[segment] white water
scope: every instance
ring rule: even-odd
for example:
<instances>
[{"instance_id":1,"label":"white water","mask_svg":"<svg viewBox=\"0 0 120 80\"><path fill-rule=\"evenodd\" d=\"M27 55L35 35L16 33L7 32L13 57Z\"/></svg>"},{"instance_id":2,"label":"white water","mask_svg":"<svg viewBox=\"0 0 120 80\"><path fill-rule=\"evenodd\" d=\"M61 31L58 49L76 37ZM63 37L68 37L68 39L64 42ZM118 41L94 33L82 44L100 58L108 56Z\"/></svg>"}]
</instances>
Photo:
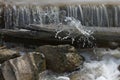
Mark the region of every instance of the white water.
<instances>
[{"instance_id":1,"label":"white water","mask_svg":"<svg viewBox=\"0 0 120 80\"><path fill-rule=\"evenodd\" d=\"M117 68L118 68L118 65L120 65L120 52L119 50L111 51L113 50L105 51L101 50L99 51L95 51L95 55L91 54L93 55L88 56L89 54L90 53L85 53L88 54L83 57L88 57L86 58L90 60L86 60L86 61L83 66L83 69L77 72L79 75L76 80L120 80L120 73ZM66 39L70 37L72 38L72 42L74 42L74 40L75 36L69 36L73 33L70 33L72 29L73 30L76 29L81 33L86 36L90 36L92 34L91 31L84 29L84 28L79 21L74 19L73 17L73 19L69 17L68 18L67 16L66 21L69 26L70 27L64 28L63 28L59 30L58 31L56 36L58 36L58 34L64 30L68 30L69 32L69 34L67 36L60 38L62 39ZM49 76L49 74L47 74L41 79L39 80L70 80L69 75L75 74L76 73L61 75L51 74L51 72ZM70 0L68 1L69 0L64 1L66 0L55 0L49 1L51 0L44 1L46 0L41 0L40 3L41 4L58 3L65 3L80 2L81 0ZM117 1L119 2L120 0L97 0L97 2L107 2L111 1L113 2ZM17 0L16 2L26 3L30 2L34 2L33 1L33 0L30 1L31 0L22 1L24 0ZM86 1L91 2L89 1L94 1L92 0L84 0L84 1L82 0L83 2ZM114 24L118 24L117 18L118 18L117 16L116 18L116 23ZM8 2L13 0L7 0ZM33 22L36 22L35 18ZM96 61L98 60L98 57L100 61ZM34 0L36 2L38 1L36 0ZM106 11L105 14L107 14ZM116 12L116 17L117 15L117 14ZM76 14L75 17L77 16ZM108 22L108 17L107 20ZM102 51L104 52L101 52Z\"/></svg>"},{"instance_id":2,"label":"white water","mask_svg":"<svg viewBox=\"0 0 120 80\"><path fill-rule=\"evenodd\" d=\"M83 68L80 70L79 71L67 74L66 73L64 74L54 74L50 72L46 72L41 79L38 80L70 80L69 76L72 75L76 74L76 72L79 76L74 80L120 80L120 70L119 72L118 67L120 64L120 51L119 49L113 50L99 49L95 49L94 52L85 52L82 54L85 58L86 60L84 64L83 63ZM67 30L71 31L71 29L76 29L81 33L84 35L89 36L91 36L92 32L91 34L92 31L87 30L81 25L80 21L73 19L72 19L69 17L66 18L67 26L69 23L69 27L65 28L62 28L62 30ZM81 52L80 53L81 55Z\"/></svg>"},{"instance_id":3,"label":"white water","mask_svg":"<svg viewBox=\"0 0 120 80\"><path fill-rule=\"evenodd\" d=\"M57 74L51 74L46 73L40 80L70 80L69 76L72 75L73 75L77 74L78 76L73 79L76 80L120 80L120 70L119 72L118 67L120 64L120 59L119 59L117 59L119 58L114 56L114 55L118 55L116 54L120 55L120 52L117 48L117 50L107 50L107 51L104 49L98 49L97 52L98 55L95 54L95 56L93 55L94 53L87 52L83 52L85 58L89 60L86 60L84 64L82 69L76 72L71 73L63 75L59 74L55 75ZM92 60L93 56L95 57L99 57L97 56L101 55L103 56L99 58L101 58L98 62L96 59ZM119 51L119 54L118 53ZM120 56L119 57L120 58L120 57Z\"/></svg>"},{"instance_id":4,"label":"white water","mask_svg":"<svg viewBox=\"0 0 120 80\"><path fill-rule=\"evenodd\" d=\"M54 5L56 6L48 5L47 5L43 7L39 5L33 5L35 4L27 5L20 5L10 4L6 4L6 7L4 9L4 19L5 23L2 23L3 25L5 24L5 28L10 28L10 29L22 26L25 26L33 24L35 25L39 25L43 26L45 23L45 25L52 24L56 24L63 23L64 18L65 16L67 17L67 21L70 21L70 17L69 19L70 16L73 21L71 22L72 24L74 20L75 17L76 21L78 22L77 20L80 20L82 25L87 26L106 27L119 27L120 25L120 17L117 16L120 16L120 5L106 5L108 4L90 5L91 4L85 5L80 4L72 5L60 6ZM0 14L1 16L3 8L0 8L1 9ZM76 26L79 24L76 24L74 25Z\"/></svg>"},{"instance_id":5,"label":"white water","mask_svg":"<svg viewBox=\"0 0 120 80\"><path fill-rule=\"evenodd\" d=\"M92 53L92 54L88 52L84 54L85 53L83 53L87 60L86 61L84 64L83 69L77 73L80 73L78 74L82 76L78 77L78 80L81 80L79 79L84 78L84 80L119 80L120 78L120 70L119 72L118 67L120 64L120 58L119 54L120 56L120 51L118 49L114 50L98 49L97 49L95 53ZM99 61L97 60L99 57Z\"/></svg>"},{"instance_id":6,"label":"white water","mask_svg":"<svg viewBox=\"0 0 120 80\"><path fill-rule=\"evenodd\" d=\"M60 28L56 31L58 31L56 35L57 38L57 35L63 31L68 31L69 33L69 35L68 36L72 34L71 32L73 31L73 32L77 29L80 33L86 36L90 36L92 33L92 31L91 30L87 30L85 27L85 26L82 25L80 21L72 17L66 17L65 20L64 20L67 25L68 26L62 27L64 26L60 26ZM64 37L63 39L65 39ZM61 24L62 24L62 23L61 22Z\"/></svg>"},{"instance_id":7,"label":"white water","mask_svg":"<svg viewBox=\"0 0 120 80\"><path fill-rule=\"evenodd\" d=\"M82 25L80 21L72 17L66 17L64 21L66 24L67 25L63 27L61 22L61 25L58 26L60 27L56 29L56 33L55 38L60 38L58 39L64 40L70 38L72 40L72 44L73 44L76 38L77 37L82 34L83 36L78 39L78 43L79 41L83 41L83 47L86 45L85 42L88 42L88 45L89 43L91 47L93 45L91 41L89 40L90 36L94 41L94 37L92 35L94 32L91 30L86 29L86 27ZM62 36L62 37L58 35L60 34L64 31L67 31L69 33L65 35L67 36ZM78 31L79 32L75 35L72 33L76 32L77 29Z\"/></svg>"},{"instance_id":8,"label":"white water","mask_svg":"<svg viewBox=\"0 0 120 80\"><path fill-rule=\"evenodd\" d=\"M83 74L82 76L86 76L86 78L89 77L92 79L84 79L87 80L119 80L120 79L119 74L120 76L120 73L117 68L118 68L118 67L120 60L116 60L108 58L108 60L104 58L106 60L96 61L91 61L88 63L89 62L84 63L84 66L83 71L79 72Z\"/></svg>"},{"instance_id":9,"label":"white water","mask_svg":"<svg viewBox=\"0 0 120 80\"><path fill-rule=\"evenodd\" d=\"M67 26L68 24L70 28L76 29L81 33L86 36L90 36L93 32L91 30L87 30L85 27L85 26L82 25L80 21L72 17L66 17L65 22L67 22Z\"/></svg>"}]
</instances>

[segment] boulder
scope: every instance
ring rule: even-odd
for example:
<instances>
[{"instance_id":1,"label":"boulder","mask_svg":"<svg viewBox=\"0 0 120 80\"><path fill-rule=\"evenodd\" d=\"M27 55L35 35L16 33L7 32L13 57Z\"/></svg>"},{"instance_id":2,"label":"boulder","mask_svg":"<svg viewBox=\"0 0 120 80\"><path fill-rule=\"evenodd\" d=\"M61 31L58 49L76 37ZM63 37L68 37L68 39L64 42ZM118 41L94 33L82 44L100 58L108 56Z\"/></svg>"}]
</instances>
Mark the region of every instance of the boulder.
<instances>
[{"instance_id":1,"label":"boulder","mask_svg":"<svg viewBox=\"0 0 120 80\"><path fill-rule=\"evenodd\" d=\"M120 66L119 64L118 69L120 72Z\"/></svg>"},{"instance_id":2,"label":"boulder","mask_svg":"<svg viewBox=\"0 0 120 80\"><path fill-rule=\"evenodd\" d=\"M82 65L82 64L84 60L82 56L78 55L77 51L73 46L67 45L60 45L56 46L46 45L45 46L41 46L36 50L39 51L44 54L46 59L46 62L47 66L46 64L47 69L51 70L58 73L66 72L70 72L76 69L81 65Z\"/></svg>"},{"instance_id":3,"label":"boulder","mask_svg":"<svg viewBox=\"0 0 120 80\"><path fill-rule=\"evenodd\" d=\"M8 60L11 59L15 58L20 56L19 52L16 51L11 49L1 48L0 49L0 64L3 63L3 62Z\"/></svg>"},{"instance_id":4,"label":"boulder","mask_svg":"<svg viewBox=\"0 0 120 80\"><path fill-rule=\"evenodd\" d=\"M45 64L45 60L44 55L38 52L31 52L33 53L26 54L20 57L13 59L10 60L3 63L1 66L2 73L5 80L37 80L40 72L44 71L46 68Z\"/></svg>"}]
</instances>

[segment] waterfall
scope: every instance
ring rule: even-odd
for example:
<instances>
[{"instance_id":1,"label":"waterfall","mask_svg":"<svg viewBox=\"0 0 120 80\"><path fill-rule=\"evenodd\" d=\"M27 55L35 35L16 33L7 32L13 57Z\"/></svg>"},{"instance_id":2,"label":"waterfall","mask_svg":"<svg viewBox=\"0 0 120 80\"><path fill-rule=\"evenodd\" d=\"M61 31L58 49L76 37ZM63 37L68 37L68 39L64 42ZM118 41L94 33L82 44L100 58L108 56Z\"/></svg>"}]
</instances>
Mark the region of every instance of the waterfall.
<instances>
[{"instance_id":1,"label":"waterfall","mask_svg":"<svg viewBox=\"0 0 120 80\"><path fill-rule=\"evenodd\" d=\"M26 5L20 6L15 6L17 5L11 6L8 5L5 7L4 14L5 28L15 28L17 26L24 26L32 24L40 24L38 25L53 23L58 23L59 21L58 22L59 18L59 14L57 13L59 13L59 9L56 7L51 7L53 6L41 8L40 6L31 5L25 6Z\"/></svg>"},{"instance_id":2,"label":"waterfall","mask_svg":"<svg viewBox=\"0 0 120 80\"><path fill-rule=\"evenodd\" d=\"M61 39L59 40L64 40L70 38L73 44L75 40L75 38L78 36L71 33L73 30L73 33L75 29L79 31L79 33L83 34L83 36L79 38L78 39L78 43L84 47L92 47L96 44L93 44L91 40L94 40L94 37L92 35L93 31L85 29L87 28L85 27L95 27L93 26L100 27L119 27L120 25L120 5L104 4L86 4L66 5L61 6L53 5L49 5L43 6L32 4L33 5L27 4L23 5L11 4L5 4L7 5L0 6L0 28L4 28L3 27L7 29L14 29L22 27L29 25L46 25L53 24L57 26L61 27L61 29L57 31L55 32L57 32L55 37ZM82 69L69 74L70 73L66 73L62 75L54 74L52 74L48 72L40 79L38 80L70 80L71 75L77 72L78 74L79 72L78 76L75 76L77 78L78 77L79 80L83 79L86 80L119 80L120 78L120 73L118 69L118 67L120 63L120 51L119 49L115 50L110 50L106 49L104 52L104 49L100 49L100 51L98 50L93 50L93 52L87 51L89 52L79 52L79 54L83 55L85 58L86 59L83 65L83 67ZM68 31L65 36L61 36L58 34L64 30ZM67 27L62 26L59 24L63 24Z\"/></svg>"},{"instance_id":3,"label":"waterfall","mask_svg":"<svg viewBox=\"0 0 120 80\"><path fill-rule=\"evenodd\" d=\"M63 23L64 25L64 18L67 17L73 17L78 20L82 22L80 23L85 26L90 26L107 27L119 27L120 25L119 20L120 22L120 17L119 19L120 13L120 5L96 4L95 5L91 4L86 4L68 5L61 6L49 5L44 6L36 5L28 5L30 4L24 5L25 4L21 5L11 4L7 4L3 7L1 7L0 16L1 14L2 18L4 21L1 20L3 25L5 25L5 28L9 28L10 29L33 24L36 25L56 24Z\"/></svg>"}]
</instances>

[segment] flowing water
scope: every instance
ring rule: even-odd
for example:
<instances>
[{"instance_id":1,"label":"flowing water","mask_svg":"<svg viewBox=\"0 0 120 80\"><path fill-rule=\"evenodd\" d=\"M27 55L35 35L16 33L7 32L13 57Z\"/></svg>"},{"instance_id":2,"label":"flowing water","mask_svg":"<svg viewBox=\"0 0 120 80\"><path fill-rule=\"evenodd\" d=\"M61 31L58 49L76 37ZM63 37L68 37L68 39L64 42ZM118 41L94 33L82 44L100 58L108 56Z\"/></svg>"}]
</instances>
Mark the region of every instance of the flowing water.
<instances>
[{"instance_id":1,"label":"flowing water","mask_svg":"<svg viewBox=\"0 0 120 80\"><path fill-rule=\"evenodd\" d=\"M84 35L84 40L82 36L79 40L82 39L86 42L87 41L92 45L88 38L92 36L93 31L89 30L86 29L85 26L87 27L91 26L106 27L119 27L120 25L120 5L114 5L100 4L90 5L92 4L84 5L78 4L74 5L56 6L51 6L53 5L42 7L38 5L14 5L7 4L9 5L5 5L3 14L1 14L0 15L4 15L4 22L5 28L10 29L20 28L21 26L32 25L39 25L44 26L42 25L56 24L56 26L60 26L60 29L56 29L57 31L56 35L55 37L63 40L64 39L70 38L72 39L72 43L74 43L74 40L77 35L72 36L71 30L77 29L79 32L80 33ZM46 71L40 74L43 76L39 79L42 80L70 80L71 76L76 74L79 75L73 78L76 78L72 80L120 80L120 70L119 72L118 67L120 64L120 50L118 49L114 50L98 49L94 49L93 52L80 52L80 54L84 56L86 60L83 65L83 68L77 71L72 73L58 74L53 73L48 71ZM67 30L69 33L65 36L62 37L58 35L65 30ZM68 25L68 27L62 27L61 29L61 24ZM2 11L0 12L1 13L2 13ZM85 45L84 43L83 46Z\"/></svg>"},{"instance_id":2,"label":"flowing water","mask_svg":"<svg viewBox=\"0 0 120 80\"><path fill-rule=\"evenodd\" d=\"M9 5L5 5L4 10L4 14L1 15L4 15L4 20L5 28L16 28L16 26L23 26L32 24L37 25L51 24L59 24L60 22L64 23L63 19L64 21L65 16L68 17L73 17L78 20L82 22L80 23L85 26L91 26L108 27L119 27L120 25L120 17L117 16L120 16L120 5L102 4L94 4L96 5L90 4L85 4L67 5L61 6L51 5L47 5L43 7L42 5L42 7L39 5L30 5L28 4L24 5L18 4L20 5L14 4L7 4Z\"/></svg>"},{"instance_id":3,"label":"flowing water","mask_svg":"<svg viewBox=\"0 0 120 80\"><path fill-rule=\"evenodd\" d=\"M83 67L79 70L75 72L71 73L60 74L56 74L48 71L41 73L40 76L41 76L39 80L120 80L120 72L118 68L120 65L120 50L118 49L114 50L106 49L102 49L94 48L92 52L87 51L83 52L80 51L80 54L84 56L86 60L83 65ZM72 35L71 31L72 30L78 29L77 30L84 35L85 41L89 41L89 37L91 37L94 32L90 30L88 30L82 25L80 21L72 17L66 17L64 21L65 21L68 26L69 27L64 27L60 28L56 34L56 38L60 32L61 34L63 30L64 32L64 30L69 32L70 33L66 36L59 39L66 39L71 37L72 38L74 39L75 38L75 34L73 37L70 36ZM84 43L83 46L85 45ZM75 31L72 31L73 32Z\"/></svg>"},{"instance_id":4,"label":"flowing water","mask_svg":"<svg viewBox=\"0 0 120 80\"><path fill-rule=\"evenodd\" d=\"M60 27L56 29L56 33L55 38L59 38L60 40L64 40L70 38L72 40L72 44L73 44L76 38L81 34L84 35L78 39L77 38L77 42L82 41L83 43L82 47L85 47L85 45L90 45L88 46L91 47L93 46L91 39L90 41L90 37L93 41L94 39L94 37L92 35L94 32L91 30L86 29L86 27L82 25L80 21L72 17L65 17L64 23L65 22L67 26L63 27L61 22L60 25L62 26L58 26ZM58 35L64 31L66 31L69 32L65 35L67 36L63 36L62 34L62 37ZM74 34L77 30L78 32L78 33L74 35ZM87 41L87 44L86 43Z\"/></svg>"},{"instance_id":5,"label":"flowing water","mask_svg":"<svg viewBox=\"0 0 120 80\"><path fill-rule=\"evenodd\" d=\"M120 56L119 52L120 53L119 49L114 50L98 49L96 51L97 54L96 54L93 52L86 51L79 54L81 54L85 57L86 61L84 62L83 67L81 70L71 73L59 74L52 73L48 71L44 72L39 75L43 76L39 79L42 80L120 80L120 70L119 72L118 67L120 64ZM100 58L99 60L96 58Z\"/></svg>"}]
</instances>

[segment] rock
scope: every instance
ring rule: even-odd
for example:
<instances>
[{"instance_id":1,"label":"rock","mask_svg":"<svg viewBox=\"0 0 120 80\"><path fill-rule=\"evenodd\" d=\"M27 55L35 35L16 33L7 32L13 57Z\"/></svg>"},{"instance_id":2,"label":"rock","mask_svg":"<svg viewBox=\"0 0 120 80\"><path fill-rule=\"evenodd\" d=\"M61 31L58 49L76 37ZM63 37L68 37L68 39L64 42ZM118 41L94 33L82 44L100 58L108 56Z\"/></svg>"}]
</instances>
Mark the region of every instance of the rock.
<instances>
[{"instance_id":1,"label":"rock","mask_svg":"<svg viewBox=\"0 0 120 80\"><path fill-rule=\"evenodd\" d=\"M52 72L48 70L44 71L39 74L39 80L56 80L56 78L57 74Z\"/></svg>"},{"instance_id":2,"label":"rock","mask_svg":"<svg viewBox=\"0 0 120 80\"><path fill-rule=\"evenodd\" d=\"M109 48L114 50L115 48L116 50L119 46L119 44L115 42L111 42L108 44L110 44Z\"/></svg>"},{"instance_id":3,"label":"rock","mask_svg":"<svg viewBox=\"0 0 120 80\"><path fill-rule=\"evenodd\" d=\"M39 51L44 54L46 59L47 69L51 70L58 73L66 72L70 72L76 69L81 65L82 65L83 61L84 61L82 56L78 55L76 50L73 46L67 45L60 45L56 46L44 45L46 46L42 46L37 49L37 51Z\"/></svg>"},{"instance_id":4,"label":"rock","mask_svg":"<svg viewBox=\"0 0 120 80\"><path fill-rule=\"evenodd\" d=\"M74 72L76 73L74 73L69 76L70 80L77 80L81 79L81 74Z\"/></svg>"},{"instance_id":5,"label":"rock","mask_svg":"<svg viewBox=\"0 0 120 80\"><path fill-rule=\"evenodd\" d=\"M4 63L3 62L8 60L11 59L15 58L20 56L19 52L9 49L2 48L4 49L0 48L0 63Z\"/></svg>"},{"instance_id":6,"label":"rock","mask_svg":"<svg viewBox=\"0 0 120 80\"><path fill-rule=\"evenodd\" d=\"M23 55L23 56L13 59L10 60L5 62L1 65L2 74L3 74L5 80L37 80L38 78L39 73L45 70L46 69L45 60L44 56L40 53L36 52L31 52L33 53Z\"/></svg>"},{"instance_id":7,"label":"rock","mask_svg":"<svg viewBox=\"0 0 120 80\"><path fill-rule=\"evenodd\" d=\"M94 78L92 74L84 73L76 72L70 75L69 76L70 80L94 80Z\"/></svg>"},{"instance_id":8,"label":"rock","mask_svg":"<svg viewBox=\"0 0 120 80\"><path fill-rule=\"evenodd\" d=\"M0 80L4 80L4 79L1 69L0 70Z\"/></svg>"},{"instance_id":9,"label":"rock","mask_svg":"<svg viewBox=\"0 0 120 80\"><path fill-rule=\"evenodd\" d=\"M119 64L118 69L120 72L120 66Z\"/></svg>"}]
</instances>

